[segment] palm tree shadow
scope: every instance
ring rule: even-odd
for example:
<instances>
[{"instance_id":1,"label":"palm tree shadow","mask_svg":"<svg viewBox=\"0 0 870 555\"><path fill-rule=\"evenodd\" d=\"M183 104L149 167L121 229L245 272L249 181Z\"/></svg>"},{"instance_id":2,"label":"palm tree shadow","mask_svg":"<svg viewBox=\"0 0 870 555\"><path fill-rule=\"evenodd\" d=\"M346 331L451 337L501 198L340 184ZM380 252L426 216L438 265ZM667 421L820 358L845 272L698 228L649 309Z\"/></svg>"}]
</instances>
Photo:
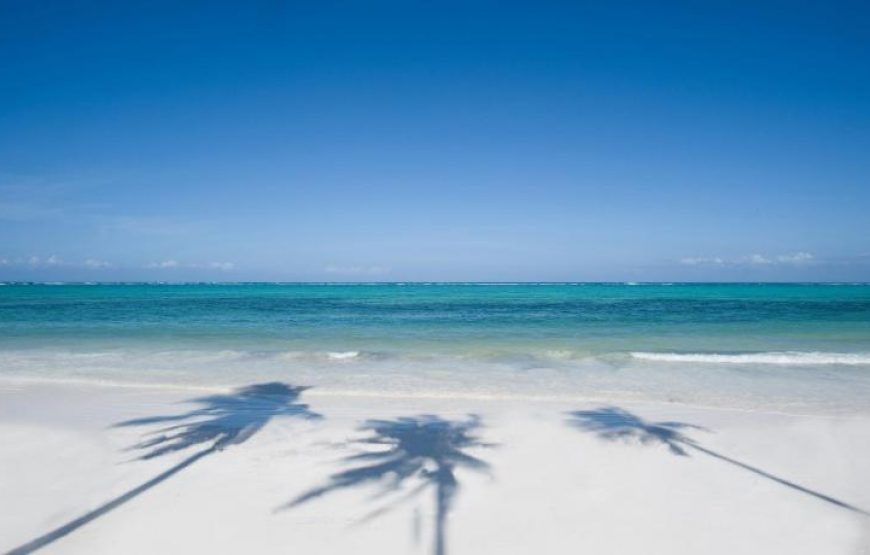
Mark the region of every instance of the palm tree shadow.
<instances>
[{"instance_id":1,"label":"palm tree shadow","mask_svg":"<svg viewBox=\"0 0 870 555\"><path fill-rule=\"evenodd\" d=\"M569 413L570 419L569 424L583 431L592 432L602 439L614 441L619 440L636 441L643 444L664 444L672 454L680 456L689 456L685 447L697 445L694 441L683 433L682 430L706 430L700 426L679 422L648 422L629 412L617 407L606 407L597 410L589 411L577 411Z\"/></svg>"},{"instance_id":2,"label":"palm tree shadow","mask_svg":"<svg viewBox=\"0 0 870 555\"><path fill-rule=\"evenodd\" d=\"M721 454L705 447L683 433L688 430L704 430L704 428L686 423L669 421L661 422L649 422L634 414L618 407L605 407L597 410L585 411L576 411L569 413L568 425L585 432L590 432L605 440L633 440L645 445L660 444L667 446L672 455L689 456L689 451L694 450L748 471L779 484L847 510L866 516L870 516L868 512L855 506L774 475L764 470Z\"/></svg>"},{"instance_id":3,"label":"palm tree shadow","mask_svg":"<svg viewBox=\"0 0 870 555\"><path fill-rule=\"evenodd\" d=\"M212 450L219 451L231 445L242 443L257 433L274 417L294 417L308 419L320 419L320 415L310 411L307 405L294 402L310 387L288 385L283 383L274 382L253 385L240 388L232 395L213 395L195 399L190 402L201 404L201 408L178 415L141 418L118 423L114 427L139 426L172 422L181 422L160 429L151 433L149 438L133 446L131 450L147 450L139 458L144 460L157 457L194 446L209 445Z\"/></svg>"},{"instance_id":4,"label":"palm tree shadow","mask_svg":"<svg viewBox=\"0 0 870 555\"><path fill-rule=\"evenodd\" d=\"M466 453L467 449L490 446L477 439L475 432L481 425L479 417L473 415L462 421L448 421L432 414L413 417L405 417L394 420L370 420L360 428L372 435L357 442L365 445L386 446L384 450L364 452L344 458L345 463L359 465L333 475L327 484L307 491L280 508L293 508L334 491L366 485L380 483L381 489L376 498L391 494L402 494L392 502L365 515L364 521L381 515L401 503L417 496L427 489L434 488L436 500L433 552L437 555L444 555L446 551L446 519L455 499L459 485L454 472L459 466L478 471L487 471L489 467L487 463Z\"/></svg>"},{"instance_id":5,"label":"palm tree shadow","mask_svg":"<svg viewBox=\"0 0 870 555\"><path fill-rule=\"evenodd\" d=\"M119 423L112 427L127 427L174 423L149 434L149 438L129 449L144 451L138 458L142 460L151 459L193 447L204 448L151 479L79 517L33 540L10 551L5 555L22 555L31 553L67 535L145 492L206 456L246 441L258 432L275 417L292 417L317 420L322 416L311 411L307 405L296 402L302 392L309 388L274 382L252 385L238 389L231 394L212 395L191 400L201 407L182 414L135 419Z\"/></svg>"}]
</instances>

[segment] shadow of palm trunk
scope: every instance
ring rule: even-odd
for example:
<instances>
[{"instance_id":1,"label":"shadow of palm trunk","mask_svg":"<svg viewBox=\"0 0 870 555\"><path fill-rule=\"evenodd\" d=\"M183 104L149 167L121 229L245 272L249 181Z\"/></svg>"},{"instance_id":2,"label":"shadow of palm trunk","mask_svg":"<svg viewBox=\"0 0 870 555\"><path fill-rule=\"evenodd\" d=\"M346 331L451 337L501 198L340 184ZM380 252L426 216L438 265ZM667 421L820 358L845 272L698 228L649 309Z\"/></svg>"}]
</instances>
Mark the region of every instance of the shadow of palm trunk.
<instances>
[{"instance_id":1,"label":"shadow of palm trunk","mask_svg":"<svg viewBox=\"0 0 870 555\"><path fill-rule=\"evenodd\" d=\"M748 471L768 479L826 502L834 505L857 513L866 516L870 516L870 513L858 507L837 499L776 476L756 467L750 465L708 449L692 443L689 447L700 452Z\"/></svg>"},{"instance_id":2,"label":"shadow of palm trunk","mask_svg":"<svg viewBox=\"0 0 870 555\"><path fill-rule=\"evenodd\" d=\"M435 520L435 528L434 551L434 555L445 555L446 551L446 534L447 518L452 501L457 488L457 484L452 467L444 469L444 476L438 480L437 501Z\"/></svg>"},{"instance_id":3,"label":"shadow of palm trunk","mask_svg":"<svg viewBox=\"0 0 870 555\"><path fill-rule=\"evenodd\" d=\"M190 400L201 407L181 414L142 418L119 423L115 427L142 426L165 423L173 423L147 435L145 439L130 449L144 451L139 460L151 459L198 446L205 447L164 472L101 506L37 538L6 553L6 555L26 555L44 547L128 502L205 457L232 445L238 445L250 439L274 418L279 416L318 419L320 415L310 410L307 405L296 402L302 392L309 388L279 383L262 383L237 389L232 394L212 395Z\"/></svg>"},{"instance_id":4,"label":"shadow of palm trunk","mask_svg":"<svg viewBox=\"0 0 870 555\"><path fill-rule=\"evenodd\" d=\"M191 456L166 471L95 509L29 542L10 551L5 555L25 555L33 552L71 533L81 527L113 510L155 486L196 462L200 459L217 451L217 447L212 446Z\"/></svg>"}]
</instances>

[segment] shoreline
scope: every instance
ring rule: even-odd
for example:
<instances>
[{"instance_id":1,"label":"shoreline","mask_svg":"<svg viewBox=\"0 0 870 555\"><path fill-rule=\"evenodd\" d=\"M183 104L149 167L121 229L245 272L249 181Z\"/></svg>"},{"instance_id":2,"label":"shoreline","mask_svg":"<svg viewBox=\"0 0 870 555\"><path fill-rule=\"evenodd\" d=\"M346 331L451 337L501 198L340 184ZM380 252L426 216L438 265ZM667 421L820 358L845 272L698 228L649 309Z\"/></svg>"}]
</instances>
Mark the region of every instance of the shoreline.
<instances>
[{"instance_id":1,"label":"shoreline","mask_svg":"<svg viewBox=\"0 0 870 555\"><path fill-rule=\"evenodd\" d=\"M546 395L499 393L469 393L449 390L424 392L357 390L334 389L328 386L307 386L311 389L305 394L310 397L332 400L344 398L355 399L386 399L400 401L448 401L529 404L629 404L633 406L672 407L699 410L754 414L837 419L855 417L870 419L870 406L865 414L845 409L837 413L820 409L790 411L777 408L761 408L685 402L681 400L662 400L625 396L614 398L603 393L596 395ZM94 378L47 378L23 376L0 376L0 393L23 388L50 389L57 388L110 389L163 392L170 394L220 393L230 391L239 386L231 384L217 384L213 385L107 381Z\"/></svg>"}]
</instances>

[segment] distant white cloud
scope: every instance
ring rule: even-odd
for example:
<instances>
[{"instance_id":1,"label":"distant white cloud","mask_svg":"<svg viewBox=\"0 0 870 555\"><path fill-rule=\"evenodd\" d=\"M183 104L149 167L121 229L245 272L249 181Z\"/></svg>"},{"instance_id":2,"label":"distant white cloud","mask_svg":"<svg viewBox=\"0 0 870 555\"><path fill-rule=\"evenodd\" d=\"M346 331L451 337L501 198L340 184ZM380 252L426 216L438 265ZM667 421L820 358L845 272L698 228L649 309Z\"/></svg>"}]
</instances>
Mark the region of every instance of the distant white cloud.
<instances>
[{"instance_id":1,"label":"distant white cloud","mask_svg":"<svg viewBox=\"0 0 870 555\"><path fill-rule=\"evenodd\" d=\"M88 258L82 263L86 268L95 269L101 269L110 268L114 266L113 264L107 261L92 258Z\"/></svg>"},{"instance_id":2,"label":"distant white cloud","mask_svg":"<svg viewBox=\"0 0 870 555\"><path fill-rule=\"evenodd\" d=\"M42 267L49 266L60 266L65 265L62 259L55 255L51 255L45 259L38 256L33 255L25 258L19 257L12 259L3 257L0 263L4 265L25 266L38 266Z\"/></svg>"},{"instance_id":3,"label":"distant white cloud","mask_svg":"<svg viewBox=\"0 0 870 555\"><path fill-rule=\"evenodd\" d=\"M788 263L797 264L810 262L814 260L814 256L810 253L806 252L798 252L791 255L781 255L777 257L777 261L781 263Z\"/></svg>"},{"instance_id":4,"label":"distant white cloud","mask_svg":"<svg viewBox=\"0 0 870 555\"><path fill-rule=\"evenodd\" d=\"M354 275L382 275L390 272L390 268L381 266L351 266L329 265L324 268L324 271L331 274Z\"/></svg>"},{"instance_id":5,"label":"distant white cloud","mask_svg":"<svg viewBox=\"0 0 870 555\"><path fill-rule=\"evenodd\" d=\"M224 271L228 271L235 268L235 264L232 262L212 262L208 264L208 268L216 269Z\"/></svg>"},{"instance_id":6,"label":"distant white cloud","mask_svg":"<svg viewBox=\"0 0 870 555\"><path fill-rule=\"evenodd\" d=\"M115 267L115 265L110 262L94 258L88 258L81 262L73 262L67 263L63 259L56 255L51 255L46 258L34 255L27 257L23 257L12 258L4 257L0 258L0 265L5 266L16 266L36 268L62 267L65 268L78 268L101 269Z\"/></svg>"},{"instance_id":7,"label":"distant white cloud","mask_svg":"<svg viewBox=\"0 0 870 555\"><path fill-rule=\"evenodd\" d=\"M70 269L81 268L92 270L102 270L119 267L115 263L95 257L89 257L80 262L66 262L57 255L51 255L47 257L33 255L26 257L0 257L0 266L11 267L28 267L33 269L60 268ZM198 264L194 263L186 264L174 259L165 260L148 263L144 267L150 269L203 269L223 271L229 271L235 269L235 263L226 261L222 262L213 262Z\"/></svg>"},{"instance_id":8,"label":"distant white cloud","mask_svg":"<svg viewBox=\"0 0 870 555\"><path fill-rule=\"evenodd\" d=\"M175 268L179 267L179 263L173 259L168 259L163 261L150 263L145 267L152 269L168 269Z\"/></svg>"},{"instance_id":9,"label":"distant white cloud","mask_svg":"<svg viewBox=\"0 0 870 555\"><path fill-rule=\"evenodd\" d=\"M697 266L759 266L782 265L799 265L811 263L815 261L815 257L810 253L801 251L791 254L784 254L773 256L767 256L760 254L753 254L737 258L729 259L718 257L692 257L682 258L679 262L684 265Z\"/></svg>"},{"instance_id":10,"label":"distant white cloud","mask_svg":"<svg viewBox=\"0 0 870 555\"><path fill-rule=\"evenodd\" d=\"M745 259L745 262L754 265L766 265L774 263L774 260L759 254L753 254Z\"/></svg>"},{"instance_id":11,"label":"distant white cloud","mask_svg":"<svg viewBox=\"0 0 870 555\"><path fill-rule=\"evenodd\" d=\"M225 271L233 270L236 266L234 262L220 262L198 263L183 263L173 259L168 259L163 261L148 263L145 268L154 269L179 269L183 268L192 269L205 269Z\"/></svg>"},{"instance_id":12,"label":"distant white cloud","mask_svg":"<svg viewBox=\"0 0 870 555\"><path fill-rule=\"evenodd\" d=\"M684 265L718 265L720 266L725 264L725 260L719 257L688 257L680 260L680 263Z\"/></svg>"}]
</instances>

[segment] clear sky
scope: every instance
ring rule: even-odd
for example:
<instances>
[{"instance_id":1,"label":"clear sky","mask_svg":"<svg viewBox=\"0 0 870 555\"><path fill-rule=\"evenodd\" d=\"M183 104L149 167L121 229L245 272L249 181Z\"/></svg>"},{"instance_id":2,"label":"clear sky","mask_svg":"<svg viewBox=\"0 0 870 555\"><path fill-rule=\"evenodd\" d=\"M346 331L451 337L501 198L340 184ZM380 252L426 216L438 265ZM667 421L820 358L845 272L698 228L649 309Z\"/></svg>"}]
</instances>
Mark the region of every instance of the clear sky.
<instances>
[{"instance_id":1,"label":"clear sky","mask_svg":"<svg viewBox=\"0 0 870 555\"><path fill-rule=\"evenodd\" d=\"M69 280L633 280L870 280L870 5L865 2L522 2L138 1L0 0L0 279Z\"/></svg>"}]
</instances>

